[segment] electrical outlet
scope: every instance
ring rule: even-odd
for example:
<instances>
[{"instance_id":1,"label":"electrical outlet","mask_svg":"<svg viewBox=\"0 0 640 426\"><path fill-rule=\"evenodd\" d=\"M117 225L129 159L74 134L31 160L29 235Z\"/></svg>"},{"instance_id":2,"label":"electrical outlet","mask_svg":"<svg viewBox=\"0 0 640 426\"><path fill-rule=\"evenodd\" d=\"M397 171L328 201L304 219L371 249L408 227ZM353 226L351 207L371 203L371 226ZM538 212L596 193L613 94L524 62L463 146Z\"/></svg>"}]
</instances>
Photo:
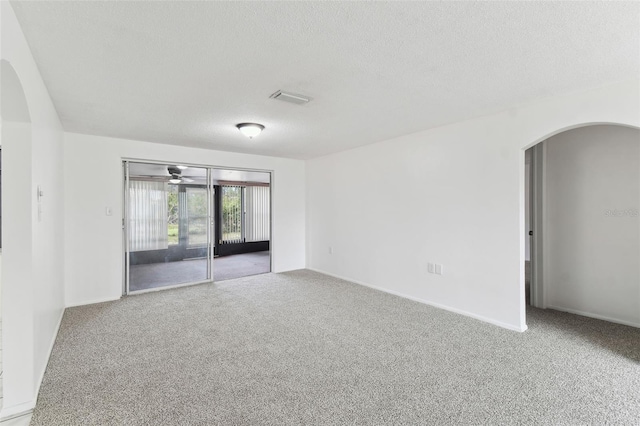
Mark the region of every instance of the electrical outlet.
<instances>
[{"instance_id":1,"label":"electrical outlet","mask_svg":"<svg viewBox=\"0 0 640 426\"><path fill-rule=\"evenodd\" d=\"M331 254L333 254L333 248L330 246L328 249L328 253Z\"/></svg>"},{"instance_id":2,"label":"electrical outlet","mask_svg":"<svg viewBox=\"0 0 640 426\"><path fill-rule=\"evenodd\" d=\"M435 273L435 265L432 263L428 263L428 273L433 273L431 274Z\"/></svg>"},{"instance_id":3,"label":"electrical outlet","mask_svg":"<svg viewBox=\"0 0 640 426\"><path fill-rule=\"evenodd\" d=\"M443 275L443 265L441 264L436 264L435 267L435 273L439 275Z\"/></svg>"}]
</instances>

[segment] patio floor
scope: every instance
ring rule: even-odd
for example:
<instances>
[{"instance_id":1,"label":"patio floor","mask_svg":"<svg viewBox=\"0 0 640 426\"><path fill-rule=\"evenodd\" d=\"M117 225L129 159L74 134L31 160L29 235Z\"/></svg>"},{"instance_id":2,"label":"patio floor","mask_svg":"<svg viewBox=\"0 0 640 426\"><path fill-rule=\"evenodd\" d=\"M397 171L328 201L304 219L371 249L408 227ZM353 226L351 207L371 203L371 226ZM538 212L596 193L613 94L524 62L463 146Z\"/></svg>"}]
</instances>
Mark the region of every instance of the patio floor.
<instances>
[{"instance_id":1,"label":"patio floor","mask_svg":"<svg viewBox=\"0 0 640 426\"><path fill-rule=\"evenodd\" d=\"M130 291L136 291L154 288L201 281L206 280L207 272L207 264L206 259L195 259L175 262L138 265L131 265L130 286ZM221 281L270 272L270 255L269 251L258 252L220 257L215 258L213 263L214 281Z\"/></svg>"}]
</instances>

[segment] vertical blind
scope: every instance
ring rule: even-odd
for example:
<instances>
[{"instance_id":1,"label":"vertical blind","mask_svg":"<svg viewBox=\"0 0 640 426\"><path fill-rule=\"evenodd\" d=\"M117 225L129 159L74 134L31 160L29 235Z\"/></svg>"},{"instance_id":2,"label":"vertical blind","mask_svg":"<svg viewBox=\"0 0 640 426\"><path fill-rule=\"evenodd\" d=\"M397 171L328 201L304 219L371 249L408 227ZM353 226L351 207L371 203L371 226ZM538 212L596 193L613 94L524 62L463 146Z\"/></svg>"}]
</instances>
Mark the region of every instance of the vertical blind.
<instances>
[{"instance_id":1,"label":"vertical blind","mask_svg":"<svg viewBox=\"0 0 640 426\"><path fill-rule=\"evenodd\" d=\"M245 236L247 242L256 241L265 241L270 239L270 188L265 186L248 186L245 191L246 197L246 218L245 222L246 226Z\"/></svg>"},{"instance_id":2,"label":"vertical blind","mask_svg":"<svg viewBox=\"0 0 640 426\"><path fill-rule=\"evenodd\" d=\"M265 186L248 186L222 185L222 244L262 241L270 240L270 188Z\"/></svg>"},{"instance_id":3,"label":"vertical blind","mask_svg":"<svg viewBox=\"0 0 640 426\"><path fill-rule=\"evenodd\" d=\"M167 183L161 182L130 180L129 185L129 247L131 252L140 251L164 249L168 248L168 212Z\"/></svg>"}]
</instances>

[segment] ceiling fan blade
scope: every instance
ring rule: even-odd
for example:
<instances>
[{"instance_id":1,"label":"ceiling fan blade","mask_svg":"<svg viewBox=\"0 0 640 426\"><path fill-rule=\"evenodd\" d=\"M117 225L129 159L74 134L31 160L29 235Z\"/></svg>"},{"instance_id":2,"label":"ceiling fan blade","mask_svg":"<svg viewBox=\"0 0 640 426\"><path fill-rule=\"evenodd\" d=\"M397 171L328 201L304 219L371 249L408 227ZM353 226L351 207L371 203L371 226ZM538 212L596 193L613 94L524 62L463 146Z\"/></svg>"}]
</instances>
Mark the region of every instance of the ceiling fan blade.
<instances>
[{"instance_id":1,"label":"ceiling fan blade","mask_svg":"<svg viewBox=\"0 0 640 426\"><path fill-rule=\"evenodd\" d=\"M148 175L139 175L135 176L132 176L132 179L141 178L145 179L146 180L158 180L165 181L171 178L171 176L166 176Z\"/></svg>"}]
</instances>

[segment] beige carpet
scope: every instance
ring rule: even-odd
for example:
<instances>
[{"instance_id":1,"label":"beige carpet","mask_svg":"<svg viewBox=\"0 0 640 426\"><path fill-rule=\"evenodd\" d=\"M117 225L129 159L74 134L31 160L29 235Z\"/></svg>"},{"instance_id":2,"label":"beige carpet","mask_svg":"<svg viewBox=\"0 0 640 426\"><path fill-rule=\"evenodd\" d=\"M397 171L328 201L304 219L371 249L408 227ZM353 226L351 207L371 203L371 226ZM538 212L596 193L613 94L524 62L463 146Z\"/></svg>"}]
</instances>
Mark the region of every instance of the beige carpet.
<instances>
[{"instance_id":1,"label":"beige carpet","mask_svg":"<svg viewBox=\"0 0 640 426\"><path fill-rule=\"evenodd\" d=\"M43 381L32 425L146 425L421 424L543 424L547 425L606 424L635 425L640 417L640 329L552 311L531 310L528 317L529 332L511 332L492 325L308 271L281 274L266 274L218 283L128 297L123 300L67 310Z\"/></svg>"}]
</instances>

